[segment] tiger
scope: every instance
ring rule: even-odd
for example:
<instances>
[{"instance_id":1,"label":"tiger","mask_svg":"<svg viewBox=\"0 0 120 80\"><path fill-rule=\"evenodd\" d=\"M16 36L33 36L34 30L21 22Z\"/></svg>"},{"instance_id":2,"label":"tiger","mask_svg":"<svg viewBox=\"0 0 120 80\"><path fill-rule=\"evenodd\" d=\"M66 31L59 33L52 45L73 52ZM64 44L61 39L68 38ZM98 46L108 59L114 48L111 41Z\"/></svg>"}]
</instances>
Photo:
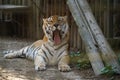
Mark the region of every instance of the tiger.
<instances>
[{"instance_id":1,"label":"tiger","mask_svg":"<svg viewBox=\"0 0 120 80\"><path fill-rule=\"evenodd\" d=\"M22 49L14 51L7 51L5 55L4 54L4 58L9 59L15 58L23 56L26 58L30 59L34 61L35 70L38 71L46 70L46 66L49 65L56 65L58 66L58 70L63 72L67 72L71 70L70 65L69 67L70 60L68 48L69 46L68 42L69 40L69 28L67 20L67 16L63 16L53 15L55 16L51 16L47 18L43 18L43 23L42 27L44 34L44 36L42 40L38 40L36 41L32 44L28 46L22 48Z\"/></svg>"}]
</instances>

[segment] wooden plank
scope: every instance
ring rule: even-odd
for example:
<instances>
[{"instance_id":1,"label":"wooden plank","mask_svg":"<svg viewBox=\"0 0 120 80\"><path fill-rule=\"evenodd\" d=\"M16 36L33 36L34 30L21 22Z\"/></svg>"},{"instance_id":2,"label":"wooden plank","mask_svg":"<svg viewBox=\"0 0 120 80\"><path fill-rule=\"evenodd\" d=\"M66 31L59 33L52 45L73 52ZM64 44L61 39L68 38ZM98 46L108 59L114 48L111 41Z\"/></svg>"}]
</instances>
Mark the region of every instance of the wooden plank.
<instances>
[{"instance_id":1,"label":"wooden plank","mask_svg":"<svg viewBox=\"0 0 120 80\"><path fill-rule=\"evenodd\" d=\"M74 35L72 34L74 33L73 30L74 29L73 24L73 20L71 20L71 24L70 27L71 25L70 32L70 44L71 42L70 46L73 48L74 39L73 38Z\"/></svg>"},{"instance_id":2,"label":"wooden plank","mask_svg":"<svg viewBox=\"0 0 120 80\"><path fill-rule=\"evenodd\" d=\"M2 4L2 0L0 0L0 4Z\"/></svg>"},{"instance_id":3,"label":"wooden plank","mask_svg":"<svg viewBox=\"0 0 120 80\"><path fill-rule=\"evenodd\" d=\"M44 12L44 6L43 2L44 4L43 0L40 0L40 7L41 9L39 17L40 16L39 20L40 18L39 22L40 21L39 25L40 24L39 30L40 34L39 38L40 36L40 39L42 39L44 34L43 33L42 27L43 23L43 19L45 15L46 14L41 14L46 12ZM49 7L50 7L50 6L49 5ZM50 13L50 12L49 11L49 13Z\"/></svg>"},{"instance_id":4,"label":"wooden plank","mask_svg":"<svg viewBox=\"0 0 120 80\"><path fill-rule=\"evenodd\" d=\"M103 0L99 0L101 1L98 3L100 3L100 7L99 12L100 13L99 16L99 24L101 28L102 32L104 27L103 24L103 18L104 20L103 15L103 6L104 8Z\"/></svg>"},{"instance_id":5,"label":"wooden plank","mask_svg":"<svg viewBox=\"0 0 120 80\"><path fill-rule=\"evenodd\" d=\"M78 26L76 32L77 32L76 41L77 39L77 43L76 46L77 44L77 49L81 49L81 43L80 39L81 41L80 36L78 30Z\"/></svg>"},{"instance_id":6,"label":"wooden plank","mask_svg":"<svg viewBox=\"0 0 120 80\"><path fill-rule=\"evenodd\" d=\"M49 10L50 12L49 6L49 2L50 1L46 0L46 17L49 17Z\"/></svg>"},{"instance_id":7,"label":"wooden plank","mask_svg":"<svg viewBox=\"0 0 120 80\"><path fill-rule=\"evenodd\" d=\"M58 7L59 11L58 9L58 15L61 15L61 2L62 1L58 0L58 4L59 2Z\"/></svg>"},{"instance_id":8,"label":"wooden plank","mask_svg":"<svg viewBox=\"0 0 120 80\"><path fill-rule=\"evenodd\" d=\"M73 42L74 40L73 44L74 42L73 46L75 49L76 45L76 26L73 26Z\"/></svg>"},{"instance_id":9,"label":"wooden plank","mask_svg":"<svg viewBox=\"0 0 120 80\"><path fill-rule=\"evenodd\" d=\"M88 27L92 30L91 31L93 34L98 45L98 46L102 53L102 57L104 61L107 65L111 65L114 69L114 70L116 73L120 73L120 67L117 56L116 56L114 52L109 45L103 34L96 21L94 17L88 4L86 0L80 0L79 2L78 0L79 6L81 9L83 13L85 18L86 18L86 22L90 25L86 27Z\"/></svg>"},{"instance_id":10,"label":"wooden plank","mask_svg":"<svg viewBox=\"0 0 120 80\"><path fill-rule=\"evenodd\" d=\"M54 0L53 1L52 5L53 3L53 15L56 15L56 11L57 13L56 8L56 1Z\"/></svg>"},{"instance_id":11,"label":"wooden plank","mask_svg":"<svg viewBox=\"0 0 120 80\"><path fill-rule=\"evenodd\" d=\"M52 6L53 0L50 0L51 4L50 2L51 8L51 15L53 15L53 4Z\"/></svg>"},{"instance_id":12,"label":"wooden plank","mask_svg":"<svg viewBox=\"0 0 120 80\"><path fill-rule=\"evenodd\" d=\"M3 18L2 15L2 11L0 11L0 20L4 19Z\"/></svg>"},{"instance_id":13,"label":"wooden plank","mask_svg":"<svg viewBox=\"0 0 120 80\"><path fill-rule=\"evenodd\" d=\"M110 15L109 18L110 16L109 25L109 38L113 38L113 26L114 28L113 21L113 0L109 0L110 2L109 1L110 5L109 4L110 8L110 10L109 11Z\"/></svg>"},{"instance_id":14,"label":"wooden plank","mask_svg":"<svg viewBox=\"0 0 120 80\"><path fill-rule=\"evenodd\" d=\"M110 12L109 14L110 6L110 2L109 1L111 0L107 0L107 16L106 14L107 18L107 27L106 25L107 29L106 28L107 33L106 36L107 34L107 38L109 38L109 28L110 24L109 26L110 22L109 24L110 18Z\"/></svg>"},{"instance_id":15,"label":"wooden plank","mask_svg":"<svg viewBox=\"0 0 120 80\"><path fill-rule=\"evenodd\" d=\"M87 25L82 15L81 14L80 9L79 11L79 6L76 1L78 0L68 0L67 3L71 12L73 17L74 17L74 21L75 20L77 25L79 29L78 28L79 32L80 36L81 34L82 39L85 44L85 47L90 60L91 64L96 75L97 75L101 74L101 70L104 66L101 59L98 51L97 50L96 45L95 47L94 42L89 32L85 26L87 26ZM83 2L82 4L84 4Z\"/></svg>"},{"instance_id":16,"label":"wooden plank","mask_svg":"<svg viewBox=\"0 0 120 80\"><path fill-rule=\"evenodd\" d=\"M39 17L40 13L39 15L39 10L40 9L36 8L36 26L35 31L36 35L36 39L40 39L40 30L39 32L40 28L39 29L40 20L39 22L40 18L39 20L40 16ZM36 3L37 6L40 7L40 0L37 0Z\"/></svg>"},{"instance_id":17,"label":"wooden plank","mask_svg":"<svg viewBox=\"0 0 120 80\"><path fill-rule=\"evenodd\" d=\"M27 6L31 6L32 4L31 0L27 0Z\"/></svg>"}]
</instances>

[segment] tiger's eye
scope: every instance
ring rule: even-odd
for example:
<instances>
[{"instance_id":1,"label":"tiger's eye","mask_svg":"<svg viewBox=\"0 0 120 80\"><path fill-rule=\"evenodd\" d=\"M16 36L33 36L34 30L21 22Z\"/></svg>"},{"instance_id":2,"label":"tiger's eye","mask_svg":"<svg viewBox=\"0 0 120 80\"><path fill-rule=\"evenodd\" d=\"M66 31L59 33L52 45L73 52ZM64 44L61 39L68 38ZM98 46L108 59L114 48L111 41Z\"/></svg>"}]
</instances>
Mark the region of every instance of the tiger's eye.
<instances>
[{"instance_id":1,"label":"tiger's eye","mask_svg":"<svg viewBox=\"0 0 120 80\"><path fill-rule=\"evenodd\" d=\"M45 32L48 34L50 34L50 32L48 31Z\"/></svg>"},{"instance_id":2,"label":"tiger's eye","mask_svg":"<svg viewBox=\"0 0 120 80\"><path fill-rule=\"evenodd\" d=\"M64 34L64 31L60 32L63 34Z\"/></svg>"}]
</instances>

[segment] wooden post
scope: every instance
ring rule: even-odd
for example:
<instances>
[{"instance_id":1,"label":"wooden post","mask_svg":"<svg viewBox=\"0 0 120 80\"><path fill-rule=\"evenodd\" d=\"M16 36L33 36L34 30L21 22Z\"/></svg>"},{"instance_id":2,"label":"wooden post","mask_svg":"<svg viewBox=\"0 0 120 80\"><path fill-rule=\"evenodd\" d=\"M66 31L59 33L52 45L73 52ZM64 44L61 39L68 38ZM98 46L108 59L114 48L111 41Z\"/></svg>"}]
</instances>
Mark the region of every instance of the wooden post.
<instances>
[{"instance_id":1,"label":"wooden post","mask_svg":"<svg viewBox=\"0 0 120 80\"><path fill-rule=\"evenodd\" d=\"M114 52L109 45L103 34L96 21L89 6L89 5L86 0L77 0L78 3L80 8L81 8L81 10L83 14L86 19L86 22L90 25L85 27L89 27L93 35L95 40L97 43L99 48L102 53L102 57L104 61L107 65L109 65L113 67L115 72L118 73L120 73L120 67L118 61L118 59Z\"/></svg>"},{"instance_id":2,"label":"wooden post","mask_svg":"<svg viewBox=\"0 0 120 80\"><path fill-rule=\"evenodd\" d=\"M99 54L99 53L95 45L94 40L93 41L91 34L90 36L89 30L85 27L89 25L85 22L83 15L82 17L80 10L79 12L79 8L77 4L76 6L75 0L68 0L67 4L68 4L70 10L76 23L78 27L79 34L80 34L85 45L86 50L90 61L94 71L96 75L97 75L101 74L101 70L104 66Z\"/></svg>"}]
</instances>

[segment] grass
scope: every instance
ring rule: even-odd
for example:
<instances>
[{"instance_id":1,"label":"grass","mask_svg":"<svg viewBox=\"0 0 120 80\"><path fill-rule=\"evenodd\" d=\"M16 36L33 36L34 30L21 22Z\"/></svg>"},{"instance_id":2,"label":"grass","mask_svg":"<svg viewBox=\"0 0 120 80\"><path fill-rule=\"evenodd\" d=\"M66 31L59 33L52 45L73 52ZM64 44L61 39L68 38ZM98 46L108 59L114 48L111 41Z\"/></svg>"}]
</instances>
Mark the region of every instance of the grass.
<instances>
[{"instance_id":1,"label":"grass","mask_svg":"<svg viewBox=\"0 0 120 80\"><path fill-rule=\"evenodd\" d=\"M75 65L78 69L84 69L92 67L91 66L87 55L85 54L87 53L81 52L70 52L71 64Z\"/></svg>"},{"instance_id":2,"label":"grass","mask_svg":"<svg viewBox=\"0 0 120 80\"><path fill-rule=\"evenodd\" d=\"M113 67L110 65L105 65L105 66L101 71L102 74L107 76L111 77L111 80L114 80L114 75L118 74L114 71L115 69L115 67ZM118 57L118 61L120 65L120 51L117 51L116 54Z\"/></svg>"},{"instance_id":3,"label":"grass","mask_svg":"<svg viewBox=\"0 0 120 80\"><path fill-rule=\"evenodd\" d=\"M84 52L70 52L71 64L75 66L79 69L84 69L91 68L91 65L88 57L86 53ZM110 80L114 80L114 75L116 75L116 74L114 70L116 68L109 65L106 65L101 71L102 75L103 75L107 76L111 78ZM118 56L118 60L120 64L120 52L116 52L116 55Z\"/></svg>"},{"instance_id":4,"label":"grass","mask_svg":"<svg viewBox=\"0 0 120 80\"><path fill-rule=\"evenodd\" d=\"M106 65L101 71L101 72L103 75L112 76L115 74L114 68L112 66L108 65Z\"/></svg>"}]
</instances>

